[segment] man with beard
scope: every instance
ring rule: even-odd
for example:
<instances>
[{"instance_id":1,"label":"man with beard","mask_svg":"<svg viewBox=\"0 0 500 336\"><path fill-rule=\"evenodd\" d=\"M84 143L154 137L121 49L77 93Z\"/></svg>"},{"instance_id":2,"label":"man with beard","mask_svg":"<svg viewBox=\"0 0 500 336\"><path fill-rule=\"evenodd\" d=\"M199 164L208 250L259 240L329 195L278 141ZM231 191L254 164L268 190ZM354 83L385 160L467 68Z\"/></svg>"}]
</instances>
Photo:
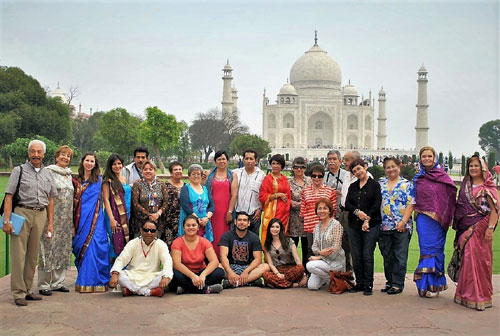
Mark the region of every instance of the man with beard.
<instances>
[{"instance_id":1,"label":"man with beard","mask_svg":"<svg viewBox=\"0 0 500 336\"><path fill-rule=\"evenodd\" d=\"M264 287L264 282L261 277L263 273L269 270L268 264L262 264L262 249L259 238L256 234L248 230L250 223L250 218L248 214L244 213L237 213L236 218L235 230L231 230L224 233L219 241L221 263L226 273L227 279L223 280L223 288L233 288L246 285L260 287Z\"/></svg>"}]
</instances>

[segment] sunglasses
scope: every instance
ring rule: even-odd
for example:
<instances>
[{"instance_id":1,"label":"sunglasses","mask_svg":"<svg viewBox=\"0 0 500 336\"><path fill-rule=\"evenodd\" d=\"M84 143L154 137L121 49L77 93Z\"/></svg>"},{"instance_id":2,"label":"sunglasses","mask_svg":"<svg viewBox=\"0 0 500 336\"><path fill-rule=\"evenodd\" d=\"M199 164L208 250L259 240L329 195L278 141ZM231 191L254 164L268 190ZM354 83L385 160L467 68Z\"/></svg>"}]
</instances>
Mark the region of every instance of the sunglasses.
<instances>
[{"instance_id":1,"label":"sunglasses","mask_svg":"<svg viewBox=\"0 0 500 336\"><path fill-rule=\"evenodd\" d=\"M311 178L318 178L319 179L324 177L324 175L311 174Z\"/></svg>"},{"instance_id":2,"label":"sunglasses","mask_svg":"<svg viewBox=\"0 0 500 336\"><path fill-rule=\"evenodd\" d=\"M305 169L305 166L293 166L293 169Z\"/></svg>"},{"instance_id":3,"label":"sunglasses","mask_svg":"<svg viewBox=\"0 0 500 336\"><path fill-rule=\"evenodd\" d=\"M157 229L154 229L142 228L142 232L143 231L147 233L156 233L157 231Z\"/></svg>"}]
</instances>

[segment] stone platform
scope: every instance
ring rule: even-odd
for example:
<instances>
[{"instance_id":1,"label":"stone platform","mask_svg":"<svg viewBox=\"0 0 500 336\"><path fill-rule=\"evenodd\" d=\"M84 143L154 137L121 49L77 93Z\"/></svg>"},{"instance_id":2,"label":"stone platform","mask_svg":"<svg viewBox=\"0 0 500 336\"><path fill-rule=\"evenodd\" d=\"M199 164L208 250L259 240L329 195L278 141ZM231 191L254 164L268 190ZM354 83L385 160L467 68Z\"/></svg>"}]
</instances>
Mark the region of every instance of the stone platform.
<instances>
[{"instance_id":1,"label":"stone platform","mask_svg":"<svg viewBox=\"0 0 500 336\"><path fill-rule=\"evenodd\" d=\"M406 290L401 294L392 296L379 292L385 283L383 274L376 274L374 295L366 297L362 293L333 295L324 288L315 292L304 289L294 289L280 290L264 288L242 288L225 290L221 294L205 295L178 295L168 292L163 298L153 297L122 297L121 293L85 294L56 292L39 302L29 301L27 307L15 307L9 288L9 276L0 279L0 335L75 335L224 335L236 334L243 335L412 335L500 335L500 275L494 276L494 306L481 313L453 303L455 285L449 282L449 288L437 298L430 299L418 297L411 275L407 275ZM64 284L72 290L77 270L71 269Z\"/></svg>"}]
</instances>

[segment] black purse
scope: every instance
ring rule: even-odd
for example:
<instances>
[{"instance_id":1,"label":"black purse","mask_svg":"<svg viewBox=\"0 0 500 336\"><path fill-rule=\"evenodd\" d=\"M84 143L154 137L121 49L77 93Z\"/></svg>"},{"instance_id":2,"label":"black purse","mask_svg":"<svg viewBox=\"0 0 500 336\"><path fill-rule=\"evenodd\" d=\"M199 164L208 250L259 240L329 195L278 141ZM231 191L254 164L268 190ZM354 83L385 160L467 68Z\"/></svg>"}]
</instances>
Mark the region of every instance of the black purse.
<instances>
[{"instance_id":1,"label":"black purse","mask_svg":"<svg viewBox=\"0 0 500 336\"><path fill-rule=\"evenodd\" d=\"M464 244L461 248L459 243L455 248L447 269L447 272L451 280L456 283L458 282L459 274L461 266L463 253L466 245L469 240L474 232L475 228L474 224L469 230L468 228L469 233L465 240Z\"/></svg>"},{"instance_id":2,"label":"black purse","mask_svg":"<svg viewBox=\"0 0 500 336\"><path fill-rule=\"evenodd\" d=\"M22 166L19 166L20 170L20 172L17 185L16 190L13 196L12 201L12 206L11 211L13 212L15 208L19 203L19 189L22 176L23 172L23 170ZM4 198L0 207L0 216L3 216L4 213L5 195Z\"/></svg>"}]
</instances>

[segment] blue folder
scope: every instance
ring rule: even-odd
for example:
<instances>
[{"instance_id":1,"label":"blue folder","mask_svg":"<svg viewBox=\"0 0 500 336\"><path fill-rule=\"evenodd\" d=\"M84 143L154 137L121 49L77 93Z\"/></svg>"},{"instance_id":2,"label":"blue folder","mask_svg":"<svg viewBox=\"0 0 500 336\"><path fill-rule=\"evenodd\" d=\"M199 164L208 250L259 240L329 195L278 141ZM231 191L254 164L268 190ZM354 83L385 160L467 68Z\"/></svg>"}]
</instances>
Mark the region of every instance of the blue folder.
<instances>
[{"instance_id":1,"label":"blue folder","mask_svg":"<svg viewBox=\"0 0 500 336\"><path fill-rule=\"evenodd\" d=\"M12 226L14 230L14 235L19 235L22 228L24 224L25 220L26 219L22 216L15 213L11 213L10 221L12 222ZM0 219L0 229L3 229L4 216L3 218L3 215Z\"/></svg>"}]
</instances>

